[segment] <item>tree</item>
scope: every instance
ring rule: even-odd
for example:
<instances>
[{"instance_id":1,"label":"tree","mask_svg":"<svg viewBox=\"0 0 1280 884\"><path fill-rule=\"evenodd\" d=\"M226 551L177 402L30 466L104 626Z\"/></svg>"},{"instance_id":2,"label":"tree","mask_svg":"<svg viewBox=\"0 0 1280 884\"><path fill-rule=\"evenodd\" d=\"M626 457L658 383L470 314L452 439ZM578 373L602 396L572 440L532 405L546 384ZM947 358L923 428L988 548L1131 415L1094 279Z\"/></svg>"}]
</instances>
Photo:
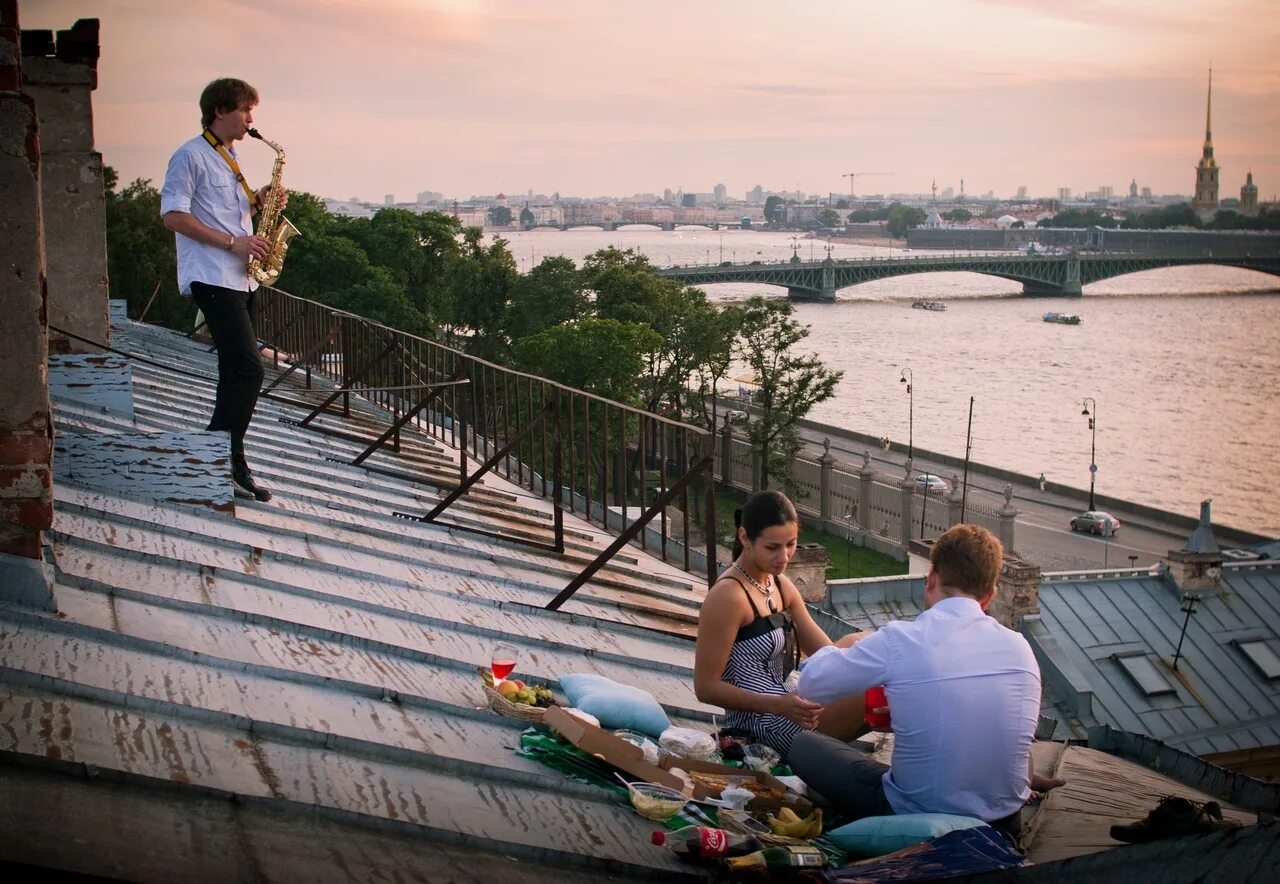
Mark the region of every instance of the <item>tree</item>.
<instances>
[{"instance_id":1,"label":"tree","mask_svg":"<svg viewBox=\"0 0 1280 884\"><path fill-rule=\"evenodd\" d=\"M521 209L519 217L520 224L523 226L530 226L534 224L536 220L534 214L527 205Z\"/></svg>"},{"instance_id":2,"label":"tree","mask_svg":"<svg viewBox=\"0 0 1280 884\"><path fill-rule=\"evenodd\" d=\"M867 223L872 221L874 217L873 211L869 209L860 209L849 212L847 219L850 223Z\"/></svg>"},{"instance_id":3,"label":"tree","mask_svg":"<svg viewBox=\"0 0 1280 884\"><path fill-rule=\"evenodd\" d=\"M764 218L767 223L782 223L785 219L786 212L785 207L785 201L780 197L775 195L767 197L764 208Z\"/></svg>"},{"instance_id":4,"label":"tree","mask_svg":"<svg viewBox=\"0 0 1280 884\"><path fill-rule=\"evenodd\" d=\"M940 215L944 219L956 223L963 223L967 222L973 218L973 214L969 210L962 207L958 207Z\"/></svg>"},{"instance_id":5,"label":"tree","mask_svg":"<svg viewBox=\"0 0 1280 884\"><path fill-rule=\"evenodd\" d=\"M693 379L696 385L694 392L690 396L690 418L697 421L709 430L716 430L719 419L719 406L718 393L719 383L727 377L732 362L734 343L740 334L742 323L742 308L735 304L725 304L701 321L691 332L700 339L695 346L703 355L694 370Z\"/></svg>"},{"instance_id":6,"label":"tree","mask_svg":"<svg viewBox=\"0 0 1280 884\"><path fill-rule=\"evenodd\" d=\"M487 215L490 224L494 226L503 226L510 225L513 217L511 210L505 206L493 206L488 209Z\"/></svg>"},{"instance_id":7,"label":"tree","mask_svg":"<svg viewBox=\"0 0 1280 884\"><path fill-rule=\"evenodd\" d=\"M529 272L516 280L505 323L508 338L514 343L551 327L576 321L588 315L590 304L583 286L582 276L571 259L560 256L546 257Z\"/></svg>"},{"instance_id":8,"label":"tree","mask_svg":"<svg viewBox=\"0 0 1280 884\"><path fill-rule=\"evenodd\" d=\"M588 318L575 323L553 327L517 342L514 349L515 363L523 370L623 403L637 401L638 381L644 370L644 353L660 345L659 334L647 326L607 319Z\"/></svg>"},{"instance_id":9,"label":"tree","mask_svg":"<svg viewBox=\"0 0 1280 884\"><path fill-rule=\"evenodd\" d=\"M771 477L777 475L789 482L791 466L801 448L795 432L798 422L806 416L813 406L831 397L843 373L827 369L816 355L797 355L793 348L809 334L808 328L792 318L794 309L789 301L752 297L743 306L741 333L738 343L738 355L754 373L758 387L759 419L748 424L748 438L761 463L760 488L768 488Z\"/></svg>"},{"instance_id":10,"label":"tree","mask_svg":"<svg viewBox=\"0 0 1280 884\"><path fill-rule=\"evenodd\" d=\"M926 216L924 210L917 207L910 207L895 203L889 210L886 223L886 228L890 235L895 238L904 237L911 228L917 227L924 223Z\"/></svg>"},{"instance_id":11,"label":"tree","mask_svg":"<svg viewBox=\"0 0 1280 884\"><path fill-rule=\"evenodd\" d=\"M518 275L514 259L507 248L506 241L499 237L487 246L483 244L483 231L476 226L464 229L460 255L452 263L448 274L452 300L453 316L458 325L470 330L472 334L467 352L488 360L501 361L509 344L503 333L503 322L506 318Z\"/></svg>"},{"instance_id":12,"label":"tree","mask_svg":"<svg viewBox=\"0 0 1280 884\"><path fill-rule=\"evenodd\" d=\"M819 225L823 227L837 227L840 223L840 217L838 213L832 209L824 209L817 215L816 219Z\"/></svg>"},{"instance_id":13,"label":"tree","mask_svg":"<svg viewBox=\"0 0 1280 884\"><path fill-rule=\"evenodd\" d=\"M1202 223L1196 211L1187 203L1175 204L1177 205L1165 206L1145 212L1133 213L1124 219L1120 226L1129 229L1165 229L1171 227L1185 227L1200 228Z\"/></svg>"},{"instance_id":14,"label":"tree","mask_svg":"<svg viewBox=\"0 0 1280 884\"><path fill-rule=\"evenodd\" d=\"M849 207L849 201L846 199L840 199L835 203L835 208L839 210L847 210Z\"/></svg>"},{"instance_id":15,"label":"tree","mask_svg":"<svg viewBox=\"0 0 1280 884\"><path fill-rule=\"evenodd\" d=\"M112 167L104 167L104 181L108 274L112 298L127 300L129 315L137 319L155 291L156 297L147 315L147 321L186 332L191 328L195 310L190 299L179 294L177 284L174 234L164 228L159 212L160 194L147 179L137 179L117 194L117 175Z\"/></svg>"},{"instance_id":16,"label":"tree","mask_svg":"<svg viewBox=\"0 0 1280 884\"><path fill-rule=\"evenodd\" d=\"M582 273L584 289L595 294L595 313L600 318L610 318L625 322L653 323L665 280L652 274L653 267L646 256L632 249L622 250L610 247L593 252L584 259Z\"/></svg>"}]
</instances>

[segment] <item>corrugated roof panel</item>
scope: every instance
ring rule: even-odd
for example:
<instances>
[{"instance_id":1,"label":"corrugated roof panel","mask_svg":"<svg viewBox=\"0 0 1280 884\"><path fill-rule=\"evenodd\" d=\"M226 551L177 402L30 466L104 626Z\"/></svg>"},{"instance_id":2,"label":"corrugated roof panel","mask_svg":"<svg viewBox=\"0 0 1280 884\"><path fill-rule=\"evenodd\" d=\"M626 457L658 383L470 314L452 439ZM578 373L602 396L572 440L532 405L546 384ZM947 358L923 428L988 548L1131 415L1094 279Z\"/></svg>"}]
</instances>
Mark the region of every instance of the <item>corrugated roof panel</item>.
<instances>
[{"instance_id":1,"label":"corrugated roof panel","mask_svg":"<svg viewBox=\"0 0 1280 884\"><path fill-rule=\"evenodd\" d=\"M0 608L0 746L20 756L54 757L133 777L199 786L378 824L410 824L425 838L474 845L490 852L584 863L622 875L648 870L679 876L691 871L647 841L652 827L609 792L580 784L513 752L525 724L489 711L474 668L487 664L495 641L511 640L522 650L517 672L548 680L567 672L594 672L649 689L679 723L709 729L711 712L692 692L693 631L702 594L699 579L632 548L624 551L558 613L543 608L613 537L567 514L565 556L521 547L514 538L550 538L551 505L490 474L446 515L459 523L510 532L511 541L394 517L394 511L424 512L436 502L439 484L456 482L458 456L435 440L407 435L404 454L378 453L370 461L417 474L414 483L338 462L355 456L361 445L289 426L303 411L263 398L246 439L255 474L277 495L273 503L237 502L235 514L57 483L54 530L48 533L60 616ZM56 402L59 426L73 426L88 446L96 433L174 432L204 426L213 398L214 356L176 334L126 323L115 328L114 344L204 375L203 381L135 364L135 422L73 402ZM375 412L358 405L353 423L370 433Z\"/></svg>"}]
</instances>

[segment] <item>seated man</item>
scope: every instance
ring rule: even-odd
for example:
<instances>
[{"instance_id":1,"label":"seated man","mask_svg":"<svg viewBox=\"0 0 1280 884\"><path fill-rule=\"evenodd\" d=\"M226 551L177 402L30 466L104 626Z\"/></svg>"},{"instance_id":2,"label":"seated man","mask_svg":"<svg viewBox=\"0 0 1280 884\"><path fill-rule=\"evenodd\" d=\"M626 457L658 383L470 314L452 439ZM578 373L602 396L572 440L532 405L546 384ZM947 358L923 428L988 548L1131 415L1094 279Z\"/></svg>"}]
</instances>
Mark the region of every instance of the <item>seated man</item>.
<instances>
[{"instance_id":1,"label":"seated man","mask_svg":"<svg viewBox=\"0 0 1280 884\"><path fill-rule=\"evenodd\" d=\"M1039 714L1041 687L1038 665L1025 638L986 615L1003 559L1000 540L980 526L961 524L950 529L933 544L925 591L925 611L915 621L893 621L877 631L847 638L839 645L818 650L803 668L796 693L823 704L884 684L895 738L891 767L881 765L860 749L813 731L798 734L787 758L794 772L840 810L856 818L899 813L949 813L979 818L1018 839L1021 808L1036 788L1050 788L1061 783L1032 776L1030 751Z\"/></svg>"}]
</instances>

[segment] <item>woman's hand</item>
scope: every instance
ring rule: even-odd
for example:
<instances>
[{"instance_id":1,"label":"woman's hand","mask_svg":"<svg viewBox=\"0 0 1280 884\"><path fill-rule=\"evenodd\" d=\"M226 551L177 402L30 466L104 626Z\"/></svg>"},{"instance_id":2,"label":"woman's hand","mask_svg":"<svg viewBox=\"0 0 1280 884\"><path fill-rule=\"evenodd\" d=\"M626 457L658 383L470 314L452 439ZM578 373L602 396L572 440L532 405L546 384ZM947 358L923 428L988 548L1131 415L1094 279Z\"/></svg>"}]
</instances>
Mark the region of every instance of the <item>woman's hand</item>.
<instances>
[{"instance_id":1,"label":"woman's hand","mask_svg":"<svg viewBox=\"0 0 1280 884\"><path fill-rule=\"evenodd\" d=\"M806 730L812 730L816 725L824 707L820 704L806 699L795 693L788 693L783 695L777 695L774 702L774 707L771 711L794 722Z\"/></svg>"}]
</instances>

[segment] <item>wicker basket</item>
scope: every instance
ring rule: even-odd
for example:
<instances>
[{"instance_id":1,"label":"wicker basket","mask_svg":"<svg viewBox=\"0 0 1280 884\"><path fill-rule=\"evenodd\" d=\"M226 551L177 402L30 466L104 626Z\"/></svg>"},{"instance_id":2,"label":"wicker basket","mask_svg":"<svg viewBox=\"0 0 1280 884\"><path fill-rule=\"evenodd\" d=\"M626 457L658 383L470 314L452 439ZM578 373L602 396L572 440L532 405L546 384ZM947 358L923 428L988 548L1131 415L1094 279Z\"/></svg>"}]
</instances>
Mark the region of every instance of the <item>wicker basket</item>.
<instances>
[{"instance_id":1,"label":"wicker basket","mask_svg":"<svg viewBox=\"0 0 1280 884\"><path fill-rule=\"evenodd\" d=\"M748 834L753 836L763 843L770 844L795 846L810 845L809 840L778 835L772 832L766 824L757 820L745 811L725 809L720 809L718 814L721 827L727 831L742 834Z\"/></svg>"},{"instance_id":2,"label":"wicker basket","mask_svg":"<svg viewBox=\"0 0 1280 884\"><path fill-rule=\"evenodd\" d=\"M497 713L504 716L524 721L540 723L544 720L546 708L511 702L486 683L481 683L490 708ZM488 670L482 667L476 669L483 679Z\"/></svg>"}]
</instances>

